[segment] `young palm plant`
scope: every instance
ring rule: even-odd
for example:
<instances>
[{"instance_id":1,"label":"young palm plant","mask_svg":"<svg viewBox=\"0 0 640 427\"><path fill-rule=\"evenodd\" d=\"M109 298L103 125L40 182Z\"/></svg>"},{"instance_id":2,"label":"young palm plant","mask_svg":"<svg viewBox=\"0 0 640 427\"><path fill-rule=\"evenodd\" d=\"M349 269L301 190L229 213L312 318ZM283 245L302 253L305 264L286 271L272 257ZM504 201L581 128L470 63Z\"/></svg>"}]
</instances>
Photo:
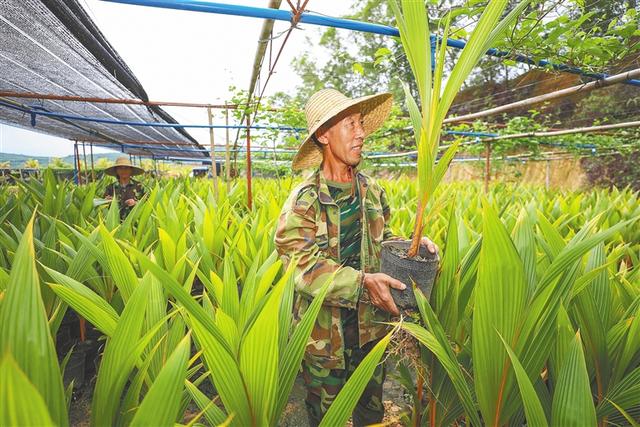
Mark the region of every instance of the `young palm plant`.
<instances>
[{"instance_id":1,"label":"young palm plant","mask_svg":"<svg viewBox=\"0 0 640 427\"><path fill-rule=\"evenodd\" d=\"M436 45L437 59L431 57L431 39L428 15L423 1L402 0L402 9L395 0L391 0L390 4L395 14L402 44L411 68L418 90L419 106L405 84L406 100L412 123L418 152L417 168L418 182L418 205L414 224L411 244L407 255L412 258L418 254L420 241L424 227L425 212L437 187L440 183L450 163L457 151L458 143L452 144L437 162L442 125L452 103L460 88L482 56L516 19L528 4L530 0L522 0L503 20L499 20L508 2L507 0L490 0L443 87L445 54L451 14L448 15L442 36L433 38Z\"/></svg>"}]
</instances>

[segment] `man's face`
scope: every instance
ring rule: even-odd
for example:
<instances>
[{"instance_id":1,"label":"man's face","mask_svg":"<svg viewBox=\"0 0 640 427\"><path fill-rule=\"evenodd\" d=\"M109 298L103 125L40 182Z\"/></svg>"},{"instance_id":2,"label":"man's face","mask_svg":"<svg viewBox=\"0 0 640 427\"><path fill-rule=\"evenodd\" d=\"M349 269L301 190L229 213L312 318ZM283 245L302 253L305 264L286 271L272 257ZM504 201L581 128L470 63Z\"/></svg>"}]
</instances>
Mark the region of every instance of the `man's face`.
<instances>
[{"instance_id":1,"label":"man's face","mask_svg":"<svg viewBox=\"0 0 640 427\"><path fill-rule=\"evenodd\" d=\"M317 132L316 135L319 142L324 146L325 152L324 161L336 161L344 164L348 166L357 166L361 160L365 133L363 127L362 116L360 112L348 112L344 116L339 116L329 128Z\"/></svg>"},{"instance_id":2,"label":"man's face","mask_svg":"<svg viewBox=\"0 0 640 427\"><path fill-rule=\"evenodd\" d=\"M119 178L124 179L130 178L131 176L132 171L130 167L126 166L119 166L117 167L116 168L116 174L117 174Z\"/></svg>"}]
</instances>

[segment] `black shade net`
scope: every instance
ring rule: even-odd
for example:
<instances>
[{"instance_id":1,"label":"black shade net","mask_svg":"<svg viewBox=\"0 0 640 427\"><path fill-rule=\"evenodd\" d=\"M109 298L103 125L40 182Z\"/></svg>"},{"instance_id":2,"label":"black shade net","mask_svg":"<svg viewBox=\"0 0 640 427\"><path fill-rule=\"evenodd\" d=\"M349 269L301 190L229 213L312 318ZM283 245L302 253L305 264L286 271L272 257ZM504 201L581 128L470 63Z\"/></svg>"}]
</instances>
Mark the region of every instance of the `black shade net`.
<instances>
[{"instance_id":1,"label":"black shade net","mask_svg":"<svg viewBox=\"0 0 640 427\"><path fill-rule=\"evenodd\" d=\"M139 82L76 0L0 0L0 91L100 98L137 99L148 101L147 95ZM209 158L207 151L182 128L166 127L144 127L35 116L35 127L31 111L49 112L67 115L133 122L177 123L167 112L156 106L132 105L0 97L0 122L72 140L90 142L96 145L107 146L129 154L153 157Z\"/></svg>"}]
</instances>

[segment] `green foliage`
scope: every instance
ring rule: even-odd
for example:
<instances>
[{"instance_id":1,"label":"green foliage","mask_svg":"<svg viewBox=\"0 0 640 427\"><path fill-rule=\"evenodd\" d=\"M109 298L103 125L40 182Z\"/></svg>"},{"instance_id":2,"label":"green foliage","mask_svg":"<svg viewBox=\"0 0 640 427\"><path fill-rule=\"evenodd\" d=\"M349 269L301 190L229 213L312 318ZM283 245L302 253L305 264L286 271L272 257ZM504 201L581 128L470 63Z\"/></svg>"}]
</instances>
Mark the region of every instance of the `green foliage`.
<instances>
[{"instance_id":1,"label":"green foliage","mask_svg":"<svg viewBox=\"0 0 640 427\"><path fill-rule=\"evenodd\" d=\"M105 225L109 207L80 209L104 182L78 187L49 177L41 184L21 185L11 192L0 188L0 337L3 350L0 372L10 369L13 375L0 375L0 387L16 394L1 393L0 404L16 423L66 416L63 388L43 386L45 378L61 381L51 333L67 304L105 334L105 348L93 397L93 424L182 423L185 408L192 400L212 426L228 421L238 425L277 424L286 405L322 296L315 299L296 328L291 326L292 276L273 252L273 228L292 184L290 179L255 181L254 211L247 210L244 185L222 186L217 201L210 181L185 179L150 181L148 199L135 208L125 222ZM402 327L424 346L418 362L431 377L422 416L446 426L467 419L473 424L519 424L541 420L590 420L622 424L637 413L637 396L640 391L639 341L640 241L638 194L627 190L596 190L585 193L548 191L520 186L494 185L483 205L481 186L467 183L440 186L433 196L434 210L428 232L443 250L442 269L429 302L419 296L421 324L402 323ZM410 177L383 182L392 210L391 230L397 235L410 235L417 197ZM380 360L385 340L344 393L326 423L347 419L369 369ZM30 364L37 348L53 363ZM32 395L28 414L20 400L10 396ZM569 412L567 401L580 402L582 410ZM56 416L47 394L63 407ZM507 380L487 383L486 375ZM452 205L450 194L459 195Z\"/></svg>"}]
</instances>

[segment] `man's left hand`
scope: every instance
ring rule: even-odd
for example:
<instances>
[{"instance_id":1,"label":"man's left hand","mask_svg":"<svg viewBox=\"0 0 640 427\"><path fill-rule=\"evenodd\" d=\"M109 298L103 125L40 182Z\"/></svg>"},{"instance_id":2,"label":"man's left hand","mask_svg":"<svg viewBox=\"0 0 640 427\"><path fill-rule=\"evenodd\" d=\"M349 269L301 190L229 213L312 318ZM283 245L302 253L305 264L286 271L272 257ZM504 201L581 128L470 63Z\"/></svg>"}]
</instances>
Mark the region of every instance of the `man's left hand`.
<instances>
[{"instance_id":1,"label":"man's left hand","mask_svg":"<svg viewBox=\"0 0 640 427\"><path fill-rule=\"evenodd\" d=\"M136 200L131 198L126 200L125 199L125 204L130 207L134 206L136 204Z\"/></svg>"},{"instance_id":2,"label":"man's left hand","mask_svg":"<svg viewBox=\"0 0 640 427\"><path fill-rule=\"evenodd\" d=\"M426 247L429 252L433 254L437 254L439 253L439 249L437 245L431 240L427 237L422 237L421 241L421 245Z\"/></svg>"}]
</instances>

